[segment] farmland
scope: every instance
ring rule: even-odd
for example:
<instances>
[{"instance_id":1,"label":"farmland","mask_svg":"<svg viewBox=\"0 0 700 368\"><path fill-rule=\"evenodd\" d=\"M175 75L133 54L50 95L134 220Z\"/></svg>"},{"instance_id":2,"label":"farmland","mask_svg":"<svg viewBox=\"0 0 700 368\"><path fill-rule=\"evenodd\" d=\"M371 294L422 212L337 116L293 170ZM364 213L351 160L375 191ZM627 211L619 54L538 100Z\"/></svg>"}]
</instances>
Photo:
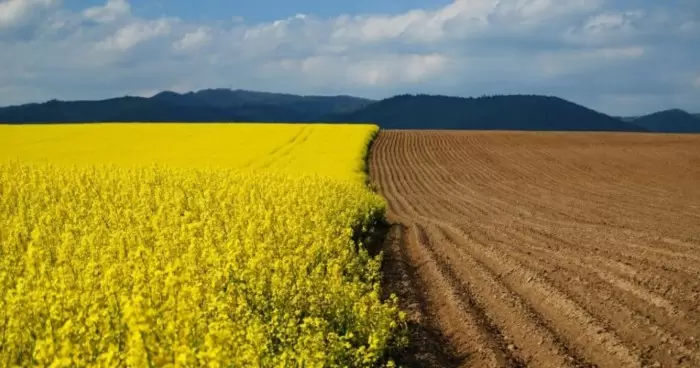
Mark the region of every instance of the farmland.
<instances>
[{"instance_id":1,"label":"farmland","mask_svg":"<svg viewBox=\"0 0 700 368\"><path fill-rule=\"evenodd\" d=\"M347 125L343 126L316 124L213 124L207 123L141 124L123 123L119 124L87 124L20 126L0 125L0 161L19 161L27 163L48 163L66 166L105 165L130 167L156 164L169 167L205 169L265 170L292 174L318 174L345 180L364 181L364 157L370 137L377 128L364 125Z\"/></svg>"},{"instance_id":2,"label":"farmland","mask_svg":"<svg viewBox=\"0 0 700 368\"><path fill-rule=\"evenodd\" d=\"M384 199L365 188L364 157L376 126L272 125L99 124L0 128L0 366L371 366L381 361L401 318L393 300L380 301L380 263L352 239L367 233L384 213Z\"/></svg>"},{"instance_id":3,"label":"farmland","mask_svg":"<svg viewBox=\"0 0 700 368\"><path fill-rule=\"evenodd\" d=\"M392 361L411 367L697 367L700 361L700 136L665 134L442 131L382 130L367 151L379 128L369 125L233 124L79 124L0 127L0 366L23 365L88 366L375 366ZM376 242L385 218L389 225L381 258L365 242Z\"/></svg>"},{"instance_id":4,"label":"farmland","mask_svg":"<svg viewBox=\"0 0 700 368\"><path fill-rule=\"evenodd\" d=\"M388 290L398 293L401 307L408 313L411 342L403 363L416 366L462 367L700 367L700 136L596 133L459 132L431 131L383 131L374 144L371 159L371 176L388 203L388 218L393 225L386 242L384 271Z\"/></svg>"}]
</instances>

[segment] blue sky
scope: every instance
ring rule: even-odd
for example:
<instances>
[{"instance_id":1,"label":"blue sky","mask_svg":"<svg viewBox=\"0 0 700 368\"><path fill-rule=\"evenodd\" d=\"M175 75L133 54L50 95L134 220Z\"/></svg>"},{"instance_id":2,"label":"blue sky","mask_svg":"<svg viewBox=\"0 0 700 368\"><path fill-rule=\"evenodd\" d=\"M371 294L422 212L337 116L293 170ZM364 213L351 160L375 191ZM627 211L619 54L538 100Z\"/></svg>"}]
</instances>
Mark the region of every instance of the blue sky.
<instances>
[{"instance_id":1,"label":"blue sky","mask_svg":"<svg viewBox=\"0 0 700 368\"><path fill-rule=\"evenodd\" d=\"M190 19L204 21L225 20L235 16L243 17L251 22L267 22L286 18L299 13L313 15L320 17L331 17L343 14L353 14L400 13L419 8L435 9L450 4L450 0L354 0L350 1L324 0L232 0L164 0L152 1L148 0L138 2L132 1L133 12L141 16L154 17L165 14ZM65 2L67 7L74 10L78 10L103 4L104 0L77 0Z\"/></svg>"},{"instance_id":2,"label":"blue sky","mask_svg":"<svg viewBox=\"0 0 700 368\"><path fill-rule=\"evenodd\" d=\"M700 113L700 0L422 0L365 0L343 1L301 0L200 0L196 1L173 0L0 0L0 106L53 99L94 99L126 95L149 96L162 90L184 91L222 87L306 94L350 94L380 99L399 93L434 93L467 96L515 93L556 95L610 114L639 114L676 107Z\"/></svg>"}]
</instances>

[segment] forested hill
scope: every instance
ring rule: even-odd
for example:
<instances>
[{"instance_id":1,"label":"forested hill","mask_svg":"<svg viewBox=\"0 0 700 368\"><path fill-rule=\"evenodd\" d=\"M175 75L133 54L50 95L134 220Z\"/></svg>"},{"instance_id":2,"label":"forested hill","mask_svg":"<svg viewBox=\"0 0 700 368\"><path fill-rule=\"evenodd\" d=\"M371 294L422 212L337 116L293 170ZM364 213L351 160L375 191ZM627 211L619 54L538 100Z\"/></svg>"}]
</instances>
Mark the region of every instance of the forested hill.
<instances>
[{"instance_id":1,"label":"forested hill","mask_svg":"<svg viewBox=\"0 0 700 368\"><path fill-rule=\"evenodd\" d=\"M371 122L387 129L450 129L517 130L597 131L651 131L700 132L697 123L698 117L679 110L672 110L636 118L615 118L560 98L534 95L504 95L469 98L429 95L400 95L379 101L349 96L310 96L223 89L210 89L188 93L162 92L152 97L124 97L95 101L53 101L0 108L0 123L20 124L27 123L106 122L336 122L350 123Z\"/></svg>"},{"instance_id":2,"label":"forested hill","mask_svg":"<svg viewBox=\"0 0 700 368\"><path fill-rule=\"evenodd\" d=\"M694 115L679 109L671 109L631 119L630 122L636 125L641 126L651 131L657 132L678 133L700 133L700 114Z\"/></svg>"},{"instance_id":3,"label":"forested hill","mask_svg":"<svg viewBox=\"0 0 700 368\"><path fill-rule=\"evenodd\" d=\"M353 112L333 116L328 120L337 121L374 122L387 129L466 129L489 130L546 130L569 131L646 131L646 129L623 121L556 97L529 95L510 95L467 98L427 95L401 95L374 103Z\"/></svg>"},{"instance_id":4,"label":"forested hill","mask_svg":"<svg viewBox=\"0 0 700 368\"><path fill-rule=\"evenodd\" d=\"M318 120L322 116L357 110L373 102L373 100L349 96L304 96L285 94L223 89L209 89L182 94L166 91L149 98L139 97L124 97L95 101L62 101L54 100L43 103L30 104L0 108L0 123L53 123L76 122L228 122L235 121L258 122L306 122Z\"/></svg>"},{"instance_id":5,"label":"forested hill","mask_svg":"<svg viewBox=\"0 0 700 368\"><path fill-rule=\"evenodd\" d=\"M344 95L336 96L305 96L290 94L263 92L242 90L217 89L208 89L199 91L180 94L168 91L159 93L150 99L165 102L180 106L214 107L224 109L237 109L245 111L252 110L262 110L266 107L275 106L295 111L307 119L314 119L326 114L350 112L366 106L375 101L368 99ZM266 120L264 115L257 119Z\"/></svg>"}]
</instances>

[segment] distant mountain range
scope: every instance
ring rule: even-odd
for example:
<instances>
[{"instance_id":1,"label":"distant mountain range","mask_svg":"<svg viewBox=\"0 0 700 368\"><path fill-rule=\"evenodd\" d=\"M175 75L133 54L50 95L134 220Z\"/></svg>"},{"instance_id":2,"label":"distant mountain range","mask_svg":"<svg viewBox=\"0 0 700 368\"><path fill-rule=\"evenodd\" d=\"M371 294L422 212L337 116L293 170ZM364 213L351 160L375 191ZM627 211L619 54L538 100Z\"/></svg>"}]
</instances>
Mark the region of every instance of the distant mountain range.
<instances>
[{"instance_id":1,"label":"distant mountain range","mask_svg":"<svg viewBox=\"0 0 700 368\"><path fill-rule=\"evenodd\" d=\"M124 97L95 101L52 101L0 108L0 123L18 124L84 122L348 122L352 123L371 122L388 129L459 129L504 130L584 131L633 131L700 133L700 114L692 115L681 110L668 110L640 117L612 117L557 97L530 95L504 95L469 98L429 95L400 95L379 101L349 96L311 96L224 89L209 89L183 94L166 91L149 98L139 97Z\"/></svg>"}]
</instances>

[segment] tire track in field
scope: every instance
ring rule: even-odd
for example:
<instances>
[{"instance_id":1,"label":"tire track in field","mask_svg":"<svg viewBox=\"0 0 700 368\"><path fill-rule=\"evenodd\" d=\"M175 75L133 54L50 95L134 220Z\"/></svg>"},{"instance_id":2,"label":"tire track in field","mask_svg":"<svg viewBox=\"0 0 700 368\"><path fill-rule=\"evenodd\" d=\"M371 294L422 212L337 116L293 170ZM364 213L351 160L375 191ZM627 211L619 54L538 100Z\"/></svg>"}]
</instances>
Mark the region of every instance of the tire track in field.
<instances>
[{"instance_id":1,"label":"tire track in field","mask_svg":"<svg viewBox=\"0 0 700 368\"><path fill-rule=\"evenodd\" d=\"M291 152L298 147L313 134L314 128L312 125L304 124L295 135L292 136L288 141L281 145L276 147L272 150L259 162L253 162L248 165L249 166L256 169L263 169L275 164L278 164L284 157L289 157Z\"/></svg>"},{"instance_id":2,"label":"tire track in field","mask_svg":"<svg viewBox=\"0 0 700 368\"><path fill-rule=\"evenodd\" d=\"M693 166L700 161L700 136L656 135L642 134L382 131L374 144L370 165L371 177L388 202L388 216L402 236L392 236L386 241L385 291L399 294L401 307L408 312L414 344L398 360L411 366L458 367L700 367L700 184L700 169Z\"/></svg>"}]
</instances>

